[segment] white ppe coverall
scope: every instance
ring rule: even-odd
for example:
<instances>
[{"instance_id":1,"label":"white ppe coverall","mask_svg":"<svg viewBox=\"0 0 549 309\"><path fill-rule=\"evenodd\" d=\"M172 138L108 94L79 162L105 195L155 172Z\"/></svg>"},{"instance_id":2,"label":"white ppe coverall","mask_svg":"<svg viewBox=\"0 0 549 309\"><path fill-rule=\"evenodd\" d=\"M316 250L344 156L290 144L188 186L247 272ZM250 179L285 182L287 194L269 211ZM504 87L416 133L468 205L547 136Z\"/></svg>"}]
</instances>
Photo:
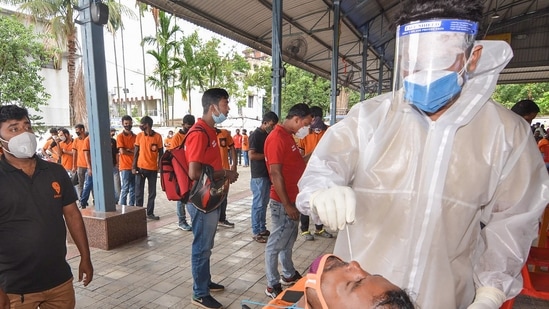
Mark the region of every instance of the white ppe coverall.
<instances>
[{"instance_id":1,"label":"white ppe coverall","mask_svg":"<svg viewBox=\"0 0 549 309\"><path fill-rule=\"evenodd\" d=\"M348 244L346 228L339 232L333 252L344 260L356 260L370 273L380 274L410 293L422 309L466 308L473 301L476 288L486 286L498 288L510 298L518 294L523 286L520 272L538 230L538 221L549 199L549 178L527 122L491 99L499 73L513 56L509 44L499 41L477 41L484 47L476 70L470 74L458 100L435 121L399 98L401 94L388 93L357 104L344 119L330 128L317 146L298 185L300 190L296 204L302 213L316 217L309 204L312 193L336 186L349 186L355 191L357 204L354 224L348 226L351 250Z\"/></svg>"}]
</instances>

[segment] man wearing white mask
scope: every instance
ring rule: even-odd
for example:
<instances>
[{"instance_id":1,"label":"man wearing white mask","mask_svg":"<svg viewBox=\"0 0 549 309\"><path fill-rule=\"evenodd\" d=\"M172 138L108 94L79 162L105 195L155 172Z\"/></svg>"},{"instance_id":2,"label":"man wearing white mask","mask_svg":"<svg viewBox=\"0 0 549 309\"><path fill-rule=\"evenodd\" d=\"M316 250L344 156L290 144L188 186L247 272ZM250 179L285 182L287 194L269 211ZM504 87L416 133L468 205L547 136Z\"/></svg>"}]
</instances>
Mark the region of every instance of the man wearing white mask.
<instances>
[{"instance_id":1,"label":"man wearing white mask","mask_svg":"<svg viewBox=\"0 0 549 309\"><path fill-rule=\"evenodd\" d=\"M354 259L411 293L421 308L498 309L504 301L517 295L522 287L520 272L532 242L537 234L538 220L549 199L549 179L538 151L531 141L529 126L521 118L490 99L495 87L499 73L511 59L512 51L507 43L499 41L474 41L483 8L480 0L416 0L406 2L397 21L394 91L356 105L345 118L326 133L315 150L299 183L298 208L304 213L317 217L330 228L340 228L334 251L344 259Z\"/></svg>"},{"instance_id":2,"label":"man wearing white mask","mask_svg":"<svg viewBox=\"0 0 549 309\"><path fill-rule=\"evenodd\" d=\"M38 159L35 155L37 143L29 118L28 111L15 105L0 106L0 143L4 153L0 162L0 262L0 308L75 308L75 297L71 267L66 261L66 233L68 229L80 253L81 259L78 270L78 278L86 286L92 281L93 271L85 228L81 214L75 203L77 196L68 174L61 165Z\"/></svg>"},{"instance_id":3,"label":"man wearing white mask","mask_svg":"<svg viewBox=\"0 0 549 309\"><path fill-rule=\"evenodd\" d=\"M267 241L265 251L265 262L267 285L265 292L267 296L274 298L282 291L282 285L292 285L302 277L295 268L292 258L292 252L298 230L298 222L300 214L294 203L298 192L297 183L305 168L305 162L292 135L304 138L309 132L309 126L312 121L311 110L304 102L291 107L283 123L277 125L265 140L264 149L265 160L271 183L270 204L272 231ZM278 268L279 260L282 267L282 276L279 275Z\"/></svg>"}]
</instances>

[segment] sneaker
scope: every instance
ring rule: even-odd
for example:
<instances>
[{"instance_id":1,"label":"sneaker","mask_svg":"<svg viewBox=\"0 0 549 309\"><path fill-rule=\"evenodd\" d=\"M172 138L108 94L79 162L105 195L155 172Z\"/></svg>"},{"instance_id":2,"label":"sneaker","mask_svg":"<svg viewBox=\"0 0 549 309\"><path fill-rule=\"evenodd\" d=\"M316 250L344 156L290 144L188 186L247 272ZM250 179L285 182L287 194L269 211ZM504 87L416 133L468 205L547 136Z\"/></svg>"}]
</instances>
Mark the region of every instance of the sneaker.
<instances>
[{"instance_id":1,"label":"sneaker","mask_svg":"<svg viewBox=\"0 0 549 309\"><path fill-rule=\"evenodd\" d=\"M314 235L317 236L323 237L326 238L333 238L333 235L325 230L326 229L323 229L319 231L315 231Z\"/></svg>"},{"instance_id":2,"label":"sneaker","mask_svg":"<svg viewBox=\"0 0 549 309\"><path fill-rule=\"evenodd\" d=\"M259 243L266 243L267 241L263 236L259 235L255 235L251 238L253 238L253 240Z\"/></svg>"},{"instance_id":3,"label":"sneaker","mask_svg":"<svg viewBox=\"0 0 549 309\"><path fill-rule=\"evenodd\" d=\"M192 229L191 225L187 224L185 221L183 224L178 225L178 228L184 231L191 231Z\"/></svg>"},{"instance_id":4,"label":"sneaker","mask_svg":"<svg viewBox=\"0 0 549 309\"><path fill-rule=\"evenodd\" d=\"M193 296L192 299L191 303L202 308L211 309L222 309L223 305L216 300L210 295L203 297L199 297Z\"/></svg>"},{"instance_id":5,"label":"sneaker","mask_svg":"<svg viewBox=\"0 0 549 309\"><path fill-rule=\"evenodd\" d=\"M295 274L291 277L289 278L285 278L285 277L281 275L280 284L287 286L290 286L294 284L300 279L303 277L296 271L295 270Z\"/></svg>"},{"instance_id":6,"label":"sneaker","mask_svg":"<svg viewBox=\"0 0 549 309\"><path fill-rule=\"evenodd\" d=\"M208 285L210 292L215 292L222 291L226 288L223 285L212 282Z\"/></svg>"},{"instance_id":7,"label":"sneaker","mask_svg":"<svg viewBox=\"0 0 549 309\"><path fill-rule=\"evenodd\" d=\"M151 215L147 215L147 218L153 220L159 220L160 218L159 216Z\"/></svg>"},{"instance_id":8,"label":"sneaker","mask_svg":"<svg viewBox=\"0 0 549 309\"><path fill-rule=\"evenodd\" d=\"M312 241L314 240L314 236L309 232L311 231L305 231L301 233L301 237L302 236L304 237L306 241Z\"/></svg>"},{"instance_id":9,"label":"sneaker","mask_svg":"<svg viewBox=\"0 0 549 309\"><path fill-rule=\"evenodd\" d=\"M261 232L257 235L263 236L265 238L270 236L270 231L268 230L266 230Z\"/></svg>"},{"instance_id":10,"label":"sneaker","mask_svg":"<svg viewBox=\"0 0 549 309\"><path fill-rule=\"evenodd\" d=\"M275 284L274 287L267 287L265 291L265 294L273 299L274 299L282 292L282 288L280 284Z\"/></svg>"},{"instance_id":11,"label":"sneaker","mask_svg":"<svg viewBox=\"0 0 549 309\"><path fill-rule=\"evenodd\" d=\"M225 220L223 221L219 221L218 224L220 226L231 228L234 228L235 224L228 221L229 220Z\"/></svg>"}]
</instances>

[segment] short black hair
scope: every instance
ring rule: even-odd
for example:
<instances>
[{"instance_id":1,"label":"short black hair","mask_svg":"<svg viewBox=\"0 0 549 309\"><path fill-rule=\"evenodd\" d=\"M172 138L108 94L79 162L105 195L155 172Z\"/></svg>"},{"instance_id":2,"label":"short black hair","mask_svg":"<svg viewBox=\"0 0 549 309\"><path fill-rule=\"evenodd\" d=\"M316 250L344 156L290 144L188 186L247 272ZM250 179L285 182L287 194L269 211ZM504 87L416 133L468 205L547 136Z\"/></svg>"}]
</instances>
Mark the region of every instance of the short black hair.
<instances>
[{"instance_id":1,"label":"short black hair","mask_svg":"<svg viewBox=\"0 0 549 309\"><path fill-rule=\"evenodd\" d=\"M270 111L263 115L262 123L266 123L272 121L276 123L280 122L279 121L279 119L277 115L272 111Z\"/></svg>"},{"instance_id":2,"label":"short black hair","mask_svg":"<svg viewBox=\"0 0 549 309\"><path fill-rule=\"evenodd\" d=\"M53 133L58 134L58 129L54 127L52 127L51 129L50 127L49 133L53 134L55 134Z\"/></svg>"},{"instance_id":3,"label":"short black hair","mask_svg":"<svg viewBox=\"0 0 549 309\"><path fill-rule=\"evenodd\" d=\"M189 114L188 114L183 117L183 124L187 124L191 125L191 126L195 124L195 117L193 115Z\"/></svg>"},{"instance_id":4,"label":"short black hair","mask_svg":"<svg viewBox=\"0 0 549 309\"><path fill-rule=\"evenodd\" d=\"M304 103L299 103L294 105L293 105L288 112L286 119L290 119L294 117L294 116L298 116L300 118L304 118L307 116L311 115L311 111L308 105Z\"/></svg>"},{"instance_id":5,"label":"short black hair","mask_svg":"<svg viewBox=\"0 0 549 309\"><path fill-rule=\"evenodd\" d=\"M402 309L414 309L415 307L408 294L406 291L400 289L396 290L392 290L388 291L375 299L374 300L375 304L375 308Z\"/></svg>"},{"instance_id":6,"label":"short black hair","mask_svg":"<svg viewBox=\"0 0 549 309\"><path fill-rule=\"evenodd\" d=\"M393 27L420 20L445 18L469 20L475 22L481 22L483 15L483 5L481 0L408 0L402 5L401 10L396 16Z\"/></svg>"},{"instance_id":7,"label":"short black hair","mask_svg":"<svg viewBox=\"0 0 549 309\"><path fill-rule=\"evenodd\" d=\"M323 111L321 107L319 106L313 106L311 107L310 108L312 117L323 117Z\"/></svg>"},{"instance_id":8,"label":"short black hair","mask_svg":"<svg viewBox=\"0 0 549 309\"><path fill-rule=\"evenodd\" d=\"M66 135L70 135L70 131L67 129L64 128L60 131L62 131L62 133Z\"/></svg>"},{"instance_id":9,"label":"short black hair","mask_svg":"<svg viewBox=\"0 0 549 309\"><path fill-rule=\"evenodd\" d=\"M140 121L141 124L148 124L152 129L153 123L153 119L149 116L143 116Z\"/></svg>"},{"instance_id":10,"label":"short black hair","mask_svg":"<svg viewBox=\"0 0 549 309\"><path fill-rule=\"evenodd\" d=\"M20 107L16 105L6 105L4 106L0 106L0 124L1 124L9 120L20 120L25 118L30 121L28 110L24 108Z\"/></svg>"},{"instance_id":11,"label":"short black hair","mask_svg":"<svg viewBox=\"0 0 549 309\"><path fill-rule=\"evenodd\" d=\"M75 127L75 129L80 129L84 130L85 128L83 124L76 124Z\"/></svg>"},{"instance_id":12,"label":"short black hair","mask_svg":"<svg viewBox=\"0 0 549 309\"><path fill-rule=\"evenodd\" d=\"M208 110L211 105L218 105L220 100L225 99L229 99L229 95L227 91L225 89L219 88L212 88L205 91L202 97L203 114L207 114Z\"/></svg>"},{"instance_id":13,"label":"short black hair","mask_svg":"<svg viewBox=\"0 0 549 309\"><path fill-rule=\"evenodd\" d=\"M533 113L537 113L541 112L539 107L534 101L530 100L526 99L528 100L522 100L513 105L511 109L512 111L521 116L525 116Z\"/></svg>"},{"instance_id":14,"label":"short black hair","mask_svg":"<svg viewBox=\"0 0 549 309\"><path fill-rule=\"evenodd\" d=\"M133 121L132 117L128 115L124 115L124 117L123 115L121 119L122 123L124 121L130 121L134 122Z\"/></svg>"}]
</instances>

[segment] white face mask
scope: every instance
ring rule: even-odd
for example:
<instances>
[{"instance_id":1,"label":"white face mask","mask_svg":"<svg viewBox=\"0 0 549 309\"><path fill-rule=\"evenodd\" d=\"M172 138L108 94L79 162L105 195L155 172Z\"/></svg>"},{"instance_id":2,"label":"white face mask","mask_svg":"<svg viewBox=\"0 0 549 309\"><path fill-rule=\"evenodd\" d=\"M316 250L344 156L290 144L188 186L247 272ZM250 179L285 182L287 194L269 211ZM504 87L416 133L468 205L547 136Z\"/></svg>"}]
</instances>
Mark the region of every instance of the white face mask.
<instances>
[{"instance_id":1,"label":"white face mask","mask_svg":"<svg viewBox=\"0 0 549 309\"><path fill-rule=\"evenodd\" d=\"M305 126L301 128L295 133L295 136L301 139L305 138L309 133L309 126Z\"/></svg>"},{"instance_id":2,"label":"white face mask","mask_svg":"<svg viewBox=\"0 0 549 309\"><path fill-rule=\"evenodd\" d=\"M27 132L23 133L13 137L9 141L3 140L5 139L0 138L1 141L8 143L9 150L5 148L3 150L7 152L18 158L29 158L33 157L36 151L37 147L37 141L36 137L33 133Z\"/></svg>"},{"instance_id":3,"label":"white face mask","mask_svg":"<svg viewBox=\"0 0 549 309\"><path fill-rule=\"evenodd\" d=\"M62 136L59 136L59 139L62 141L66 141L66 137L64 135L60 135Z\"/></svg>"}]
</instances>

